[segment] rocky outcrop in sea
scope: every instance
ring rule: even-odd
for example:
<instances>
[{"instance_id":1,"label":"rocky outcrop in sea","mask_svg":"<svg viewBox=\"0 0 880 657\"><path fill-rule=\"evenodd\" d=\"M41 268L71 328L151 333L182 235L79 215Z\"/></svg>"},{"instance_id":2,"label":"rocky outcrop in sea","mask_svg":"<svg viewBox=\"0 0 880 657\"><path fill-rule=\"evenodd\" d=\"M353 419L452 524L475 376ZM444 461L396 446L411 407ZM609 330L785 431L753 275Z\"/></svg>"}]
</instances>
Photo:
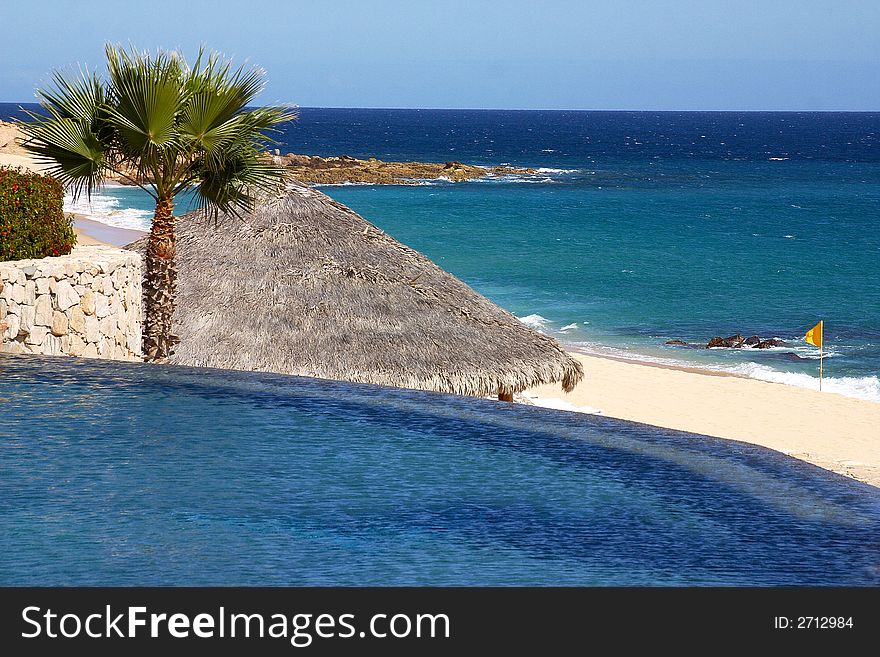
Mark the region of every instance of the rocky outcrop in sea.
<instances>
[{"instance_id":1,"label":"rocky outcrop in sea","mask_svg":"<svg viewBox=\"0 0 880 657\"><path fill-rule=\"evenodd\" d=\"M274 163L285 166L296 180L310 184L342 184L347 183L413 185L428 180L444 180L458 182L492 176L519 175L531 175L537 173L535 169L504 166L484 167L465 164L455 161L440 163L414 162L388 162L373 158L365 160L344 155L332 157L324 157L294 154L281 155L277 149L272 158Z\"/></svg>"},{"instance_id":2,"label":"rocky outcrop in sea","mask_svg":"<svg viewBox=\"0 0 880 657\"><path fill-rule=\"evenodd\" d=\"M738 333L728 337L715 336L711 338L707 344L698 343L696 344L677 339L665 341L665 345L704 348L729 348L736 349L743 348L766 349L782 346L786 346L785 342L777 338L763 339L757 335L753 335L747 338Z\"/></svg>"}]
</instances>

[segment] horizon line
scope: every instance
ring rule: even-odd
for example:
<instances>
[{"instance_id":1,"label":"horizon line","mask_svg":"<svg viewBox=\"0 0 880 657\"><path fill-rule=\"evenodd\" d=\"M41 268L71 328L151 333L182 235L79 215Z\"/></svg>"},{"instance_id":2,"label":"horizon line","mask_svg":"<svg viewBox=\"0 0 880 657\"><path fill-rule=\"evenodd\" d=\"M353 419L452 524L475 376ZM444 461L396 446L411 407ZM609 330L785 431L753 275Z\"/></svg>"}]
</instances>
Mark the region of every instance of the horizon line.
<instances>
[{"instance_id":1,"label":"horizon line","mask_svg":"<svg viewBox=\"0 0 880 657\"><path fill-rule=\"evenodd\" d=\"M275 105L294 107L298 109L330 109L414 111L505 111L528 112L611 112L702 113L880 113L880 109L645 109L623 108L522 108L500 107L413 107L391 106L372 106L300 105L293 103L279 103ZM12 101L0 100L0 104L21 105L40 105L35 101ZM258 108L264 105L253 105Z\"/></svg>"}]
</instances>

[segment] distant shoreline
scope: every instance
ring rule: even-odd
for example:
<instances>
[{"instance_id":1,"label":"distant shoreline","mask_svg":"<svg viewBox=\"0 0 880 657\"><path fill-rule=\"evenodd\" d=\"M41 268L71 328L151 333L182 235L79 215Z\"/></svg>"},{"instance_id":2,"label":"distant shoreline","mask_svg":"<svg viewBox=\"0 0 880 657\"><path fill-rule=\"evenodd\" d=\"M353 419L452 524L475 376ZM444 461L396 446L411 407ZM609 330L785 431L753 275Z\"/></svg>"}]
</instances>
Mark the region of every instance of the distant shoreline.
<instances>
[{"instance_id":1,"label":"distant shoreline","mask_svg":"<svg viewBox=\"0 0 880 657\"><path fill-rule=\"evenodd\" d=\"M507 166L486 167L466 164L456 161L442 163L411 161L384 161L376 158L360 159L344 155L329 157L310 156L291 153L284 155L277 152L272 157L273 163L285 167L292 177L301 182L314 185L361 184L396 185L418 185L422 181L445 180L451 182L460 182L494 176L530 176L538 173L538 169Z\"/></svg>"}]
</instances>

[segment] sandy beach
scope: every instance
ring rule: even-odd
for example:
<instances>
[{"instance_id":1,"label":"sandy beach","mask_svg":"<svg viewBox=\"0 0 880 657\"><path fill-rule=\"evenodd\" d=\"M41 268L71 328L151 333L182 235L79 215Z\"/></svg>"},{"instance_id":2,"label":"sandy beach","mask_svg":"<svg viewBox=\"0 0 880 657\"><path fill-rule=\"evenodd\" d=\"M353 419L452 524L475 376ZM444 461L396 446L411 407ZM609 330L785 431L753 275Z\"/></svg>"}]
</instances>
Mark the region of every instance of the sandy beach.
<instances>
[{"instance_id":1,"label":"sandy beach","mask_svg":"<svg viewBox=\"0 0 880 657\"><path fill-rule=\"evenodd\" d=\"M145 235L144 231L114 227L94 220L84 215L73 213L74 221L74 228L77 235L78 244L85 245L100 245L125 246Z\"/></svg>"},{"instance_id":2,"label":"sandy beach","mask_svg":"<svg viewBox=\"0 0 880 657\"><path fill-rule=\"evenodd\" d=\"M876 486L880 483L880 404L793 386L693 369L679 369L582 354L573 354L583 365L587 377L568 395L555 386L543 386L525 391L524 400L540 405L584 412L599 412L607 416L760 445Z\"/></svg>"}]
</instances>

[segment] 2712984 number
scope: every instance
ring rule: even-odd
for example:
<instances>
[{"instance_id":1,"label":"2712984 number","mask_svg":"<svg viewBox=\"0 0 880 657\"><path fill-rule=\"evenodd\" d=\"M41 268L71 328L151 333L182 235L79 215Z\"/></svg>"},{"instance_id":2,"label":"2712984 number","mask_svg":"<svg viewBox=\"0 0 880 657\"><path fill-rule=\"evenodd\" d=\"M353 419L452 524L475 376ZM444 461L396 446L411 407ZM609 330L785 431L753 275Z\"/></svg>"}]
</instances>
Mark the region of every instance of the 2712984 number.
<instances>
[{"instance_id":1,"label":"2712984 number","mask_svg":"<svg viewBox=\"0 0 880 657\"><path fill-rule=\"evenodd\" d=\"M854 627L852 617L798 617L798 629L827 629L850 628Z\"/></svg>"}]
</instances>

